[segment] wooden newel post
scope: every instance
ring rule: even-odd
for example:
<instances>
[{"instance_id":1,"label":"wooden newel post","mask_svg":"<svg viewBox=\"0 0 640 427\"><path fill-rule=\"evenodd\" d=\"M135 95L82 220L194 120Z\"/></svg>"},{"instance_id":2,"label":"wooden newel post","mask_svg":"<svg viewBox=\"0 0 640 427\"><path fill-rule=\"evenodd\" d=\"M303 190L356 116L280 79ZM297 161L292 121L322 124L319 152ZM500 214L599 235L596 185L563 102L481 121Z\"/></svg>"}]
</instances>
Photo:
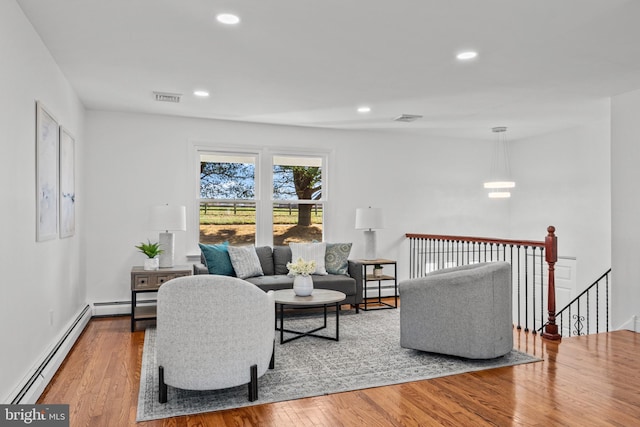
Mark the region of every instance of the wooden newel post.
<instances>
[{"instance_id":1,"label":"wooden newel post","mask_svg":"<svg viewBox=\"0 0 640 427\"><path fill-rule=\"evenodd\" d=\"M561 336L558 332L558 327L556 323L555 272L555 264L557 261L557 239L554 226L550 226L547 228L548 234L545 239L545 251L546 261L548 265L548 321L542 334L543 338L551 340L560 340Z\"/></svg>"}]
</instances>

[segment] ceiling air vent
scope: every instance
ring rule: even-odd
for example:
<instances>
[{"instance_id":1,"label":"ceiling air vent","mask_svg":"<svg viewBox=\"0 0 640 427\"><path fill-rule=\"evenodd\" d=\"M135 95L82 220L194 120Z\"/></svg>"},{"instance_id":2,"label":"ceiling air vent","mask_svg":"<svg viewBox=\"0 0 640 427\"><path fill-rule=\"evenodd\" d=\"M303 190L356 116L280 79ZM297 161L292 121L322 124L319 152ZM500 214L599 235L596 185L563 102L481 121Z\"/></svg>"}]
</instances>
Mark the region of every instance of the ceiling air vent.
<instances>
[{"instance_id":1,"label":"ceiling air vent","mask_svg":"<svg viewBox=\"0 0 640 427\"><path fill-rule=\"evenodd\" d=\"M394 121L405 122L412 122L417 120L423 117L422 115L402 114L394 119Z\"/></svg>"},{"instance_id":2,"label":"ceiling air vent","mask_svg":"<svg viewBox=\"0 0 640 427\"><path fill-rule=\"evenodd\" d=\"M156 101L163 102L168 102L179 103L180 101L181 94L172 93L158 92L154 92L155 98Z\"/></svg>"}]
</instances>

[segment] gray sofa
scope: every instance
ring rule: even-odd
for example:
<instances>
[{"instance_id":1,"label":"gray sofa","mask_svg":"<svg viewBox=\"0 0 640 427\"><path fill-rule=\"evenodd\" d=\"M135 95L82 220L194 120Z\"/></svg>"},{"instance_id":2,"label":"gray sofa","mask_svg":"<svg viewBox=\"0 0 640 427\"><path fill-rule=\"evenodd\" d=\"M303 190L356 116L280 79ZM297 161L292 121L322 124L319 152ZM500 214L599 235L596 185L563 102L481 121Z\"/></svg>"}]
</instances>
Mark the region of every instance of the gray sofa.
<instances>
[{"instance_id":1,"label":"gray sofa","mask_svg":"<svg viewBox=\"0 0 640 427\"><path fill-rule=\"evenodd\" d=\"M254 284L264 291L293 288L293 276L288 276L287 263L292 261L292 253L289 246L276 246L272 248L268 246L255 247L264 275L243 279ZM363 289L362 270L362 264L348 260L348 275L329 274L325 275L312 275L314 288L335 290L345 293L346 297L344 304L351 304L359 313L359 306L362 302ZM194 274L209 274L205 258L201 255L201 264L194 264Z\"/></svg>"}]
</instances>

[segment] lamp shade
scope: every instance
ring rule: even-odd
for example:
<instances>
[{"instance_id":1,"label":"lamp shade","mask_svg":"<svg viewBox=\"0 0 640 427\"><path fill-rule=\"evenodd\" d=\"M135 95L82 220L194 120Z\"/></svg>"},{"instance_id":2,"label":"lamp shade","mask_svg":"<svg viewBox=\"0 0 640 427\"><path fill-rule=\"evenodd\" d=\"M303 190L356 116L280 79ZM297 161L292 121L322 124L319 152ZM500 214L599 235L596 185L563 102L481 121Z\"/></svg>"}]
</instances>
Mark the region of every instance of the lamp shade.
<instances>
[{"instance_id":1,"label":"lamp shade","mask_svg":"<svg viewBox=\"0 0 640 427\"><path fill-rule=\"evenodd\" d=\"M186 210L185 206L160 205L152 207L150 215L150 220L151 228L155 230L176 231L186 231Z\"/></svg>"},{"instance_id":2,"label":"lamp shade","mask_svg":"<svg viewBox=\"0 0 640 427\"><path fill-rule=\"evenodd\" d=\"M355 227L357 229L380 229L384 228L383 217L381 208L373 208L370 207L366 208L357 208L356 212Z\"/></svg>"}]
</instances>

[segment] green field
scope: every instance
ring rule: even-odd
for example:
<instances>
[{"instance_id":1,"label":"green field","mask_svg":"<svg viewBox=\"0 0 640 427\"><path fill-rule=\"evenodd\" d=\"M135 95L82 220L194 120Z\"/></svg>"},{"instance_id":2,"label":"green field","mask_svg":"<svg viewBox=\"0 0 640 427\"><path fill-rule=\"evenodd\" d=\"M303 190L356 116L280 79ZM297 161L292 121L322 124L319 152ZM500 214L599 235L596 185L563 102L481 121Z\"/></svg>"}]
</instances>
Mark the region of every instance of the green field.
<instances>
[{"instance_id":1,"label":"green field","mask_svg":"<svg viewBox=\"0 0 640 427\"><path fill-rule=\"evenodd\" d=\"M206 206L208 207L200 206L200 225L230 225L255 224L256 220L256 211L254 207L240 206L236 207ZM273 224L293 225L297 223L298 213L297 208L274 208L274 213ZM322 224L322 208L312 209L312 224Z\"/></svg>"}]
</instances>

